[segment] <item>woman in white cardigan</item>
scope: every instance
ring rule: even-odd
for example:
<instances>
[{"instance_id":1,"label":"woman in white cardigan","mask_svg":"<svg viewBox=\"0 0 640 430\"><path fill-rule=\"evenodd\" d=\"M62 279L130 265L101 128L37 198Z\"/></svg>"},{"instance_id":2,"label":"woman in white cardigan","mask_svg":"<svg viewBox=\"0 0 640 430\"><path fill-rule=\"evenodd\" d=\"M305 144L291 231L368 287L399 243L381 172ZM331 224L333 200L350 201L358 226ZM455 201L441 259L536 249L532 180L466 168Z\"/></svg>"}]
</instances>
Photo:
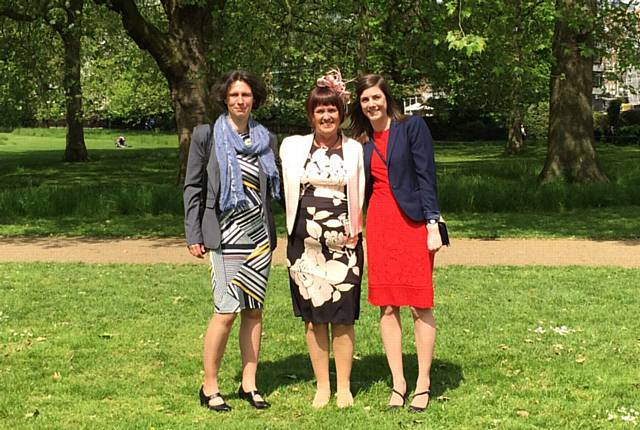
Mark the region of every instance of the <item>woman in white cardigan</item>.
<instances>
[{"instance_id":1,"label":"woman in white cardigan","mask_svg":"<svg viewBox=\"0 0 640 430\"><path fill-rule=\"evenodd\" d=\"M339 128L346 112L342 97L346 94L338 73L321 78L306 100L306 111L315 132L304 136L292 136L283 140L280 150L282 165L288 237L287 257L294 314L305 322L307 344L317 384L317 389L312 405L319 408L327 405L331 396L329 369L330 331L336 369L336 399L338 407L349 407L354 403L350 388L350 377L354 344L354 324L359 315L360 289L363 267L362 236L362 211L365 184L362 145L345 136Z\"/></svg>"}]
</instances>

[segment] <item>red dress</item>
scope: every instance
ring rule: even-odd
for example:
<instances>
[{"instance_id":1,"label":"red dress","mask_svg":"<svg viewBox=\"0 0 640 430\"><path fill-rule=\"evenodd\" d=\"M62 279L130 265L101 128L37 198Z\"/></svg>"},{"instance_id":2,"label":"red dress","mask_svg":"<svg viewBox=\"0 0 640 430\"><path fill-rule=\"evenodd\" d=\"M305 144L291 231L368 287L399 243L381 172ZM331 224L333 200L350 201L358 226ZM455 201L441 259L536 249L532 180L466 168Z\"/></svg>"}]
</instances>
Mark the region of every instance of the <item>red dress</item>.
<instances>
[{"instance_id":1,"label":"red dress","mask_svg":"<svg viewBox=\"0 0 640 430\"><path fill-rule=\"evenodd\" d=\"M398 206L391 192L386 165L374 149L371 158L371 174L373 181L373 192L368 205L366 228L368 271L368 302L376 306L413 306L419 308L433 308L433 292L432 273L434 257L427 249L427 230L424 222L415 222L408 218ZM388 132L374 132L374 144L386 160Z\"/></svg>"}]
</instances>

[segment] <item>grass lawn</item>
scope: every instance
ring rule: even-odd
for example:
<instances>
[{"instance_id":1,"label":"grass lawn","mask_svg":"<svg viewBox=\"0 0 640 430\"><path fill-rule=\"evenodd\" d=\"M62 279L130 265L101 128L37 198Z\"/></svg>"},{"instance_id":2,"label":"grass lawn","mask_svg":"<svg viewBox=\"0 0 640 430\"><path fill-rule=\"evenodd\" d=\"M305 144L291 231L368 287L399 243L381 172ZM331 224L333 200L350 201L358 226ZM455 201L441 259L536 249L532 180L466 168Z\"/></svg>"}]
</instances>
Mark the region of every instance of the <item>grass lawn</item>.
<instances>
[{"instance_id":1,"label":"grass lawn","mask_svg":"<svg viewBox=\"0 0 640 430\"><path fill-rule=\"evenodd\" d=\"M213 414L198 406L197 393L201 379L201 337L211 309L206 266L30 264L0 264L0 429L79 429L83 428L170 429L390 428L484 429L631 429L639 420L640 402L640 323L638 319L640 271L608 268L580 268L508 267L478 268L448 267L436 273L438 334L437 355L432 371L433 402L423 415L385 411L390 381L377 329L377 311L363 301L361 317L356 326L356 356L352 378L356 405L350 410L338 410L334 403L319 412L308 407L313 395L312 373L305 349L302 323L292 316L285 269L273 268L266 310L259 385L274 406L268 411L256 412L233 395L239 382L239 356L236 326L222 367L222 391L235 410L229 414ZM416 357L410 332L405 335L409 385L416 377ZM409 315L403 314L404 324L410 326Z\"/></svg>"},{"instance_id":2,"label":"grass lawn","mask_svg":"<svg viewBox=\"0 0 640 430\"><path fill-rule=\"evenodd\" d=\"M176 136L170 134L134 132L126 133L130 149L116 150L113 143L118 131L86 130L86 141L92 162L71 164L61 162L64 145L64 129L23 129L0 134L0 236L31 235L69 235L126 237L179 236L183 235L181 187L176 184L177 164ZM581 185L559 183L540 186L535 181L544 161L545 149L539 144L530 145L525 154L517 157L502 157L502 142L446 143L436 144L440 201L444 215L450 223L453 237L571 237L601 239L640 239L640 147L602 145L597 148L605 170L611 179L610 183ZM274 206L280 235L284 235L284 216L279 206Z\"/></svg>"}]
</instances>

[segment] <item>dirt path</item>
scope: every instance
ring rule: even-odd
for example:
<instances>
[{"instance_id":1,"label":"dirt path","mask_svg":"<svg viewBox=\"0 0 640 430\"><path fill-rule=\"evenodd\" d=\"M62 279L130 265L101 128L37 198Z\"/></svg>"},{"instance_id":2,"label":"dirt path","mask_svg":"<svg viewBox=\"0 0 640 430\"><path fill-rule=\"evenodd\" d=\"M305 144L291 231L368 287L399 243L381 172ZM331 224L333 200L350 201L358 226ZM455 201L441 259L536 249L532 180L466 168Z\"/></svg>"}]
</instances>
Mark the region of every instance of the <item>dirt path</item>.
<instances>
[{"instance_id":1,"label":"dirt path","mask_svg":"<svg viewBox=\"0 0 640 430\"><path fill-rule=\"evenodd\" d=\"M452 247L446 248L437 255L436 266L455 264L475 266L502 265L541 265L552 266L571 265L640 267L640 240L626 241L597 241L566 239L502 239L496 240L456 239ZM174 263L181 264L198 263L198 260L188 254L184 241L180 238L156 239L118 239L13 237L0 239L0 262L18 262L41 261L99 263L136 263L140 264L161 263ZM280 240L274 258L274 264L284 264L286 244L284 240Z\"/></svg>"}]
</instances>

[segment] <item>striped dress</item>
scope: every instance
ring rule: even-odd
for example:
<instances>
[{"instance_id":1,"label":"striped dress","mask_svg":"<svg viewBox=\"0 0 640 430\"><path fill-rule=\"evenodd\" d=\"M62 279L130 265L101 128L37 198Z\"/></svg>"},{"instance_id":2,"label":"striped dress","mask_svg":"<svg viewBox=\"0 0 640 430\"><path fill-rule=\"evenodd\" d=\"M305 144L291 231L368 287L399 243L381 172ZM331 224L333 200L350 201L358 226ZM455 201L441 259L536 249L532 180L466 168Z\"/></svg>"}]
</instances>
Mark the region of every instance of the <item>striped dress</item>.
<instances>
[{"instance_id":1,"label":"striped dress","mask_svg":"<svg viewBox=\"0 0 640 430\"><path fill-rule=\"evenodd\" d=\"M221 218L221 247L210 252L213 298L216 313L237 313L244 309L259 309L263 307L272 256L271 252L267 225L265 220L263 203L260 198L259 163L257 155L249 154L237 154L243 177L244 191L249 201L249 208L241 211L231 210ZM245 141L249 138L248 133L241 136Z\"/></svg>"}]
</instances>

